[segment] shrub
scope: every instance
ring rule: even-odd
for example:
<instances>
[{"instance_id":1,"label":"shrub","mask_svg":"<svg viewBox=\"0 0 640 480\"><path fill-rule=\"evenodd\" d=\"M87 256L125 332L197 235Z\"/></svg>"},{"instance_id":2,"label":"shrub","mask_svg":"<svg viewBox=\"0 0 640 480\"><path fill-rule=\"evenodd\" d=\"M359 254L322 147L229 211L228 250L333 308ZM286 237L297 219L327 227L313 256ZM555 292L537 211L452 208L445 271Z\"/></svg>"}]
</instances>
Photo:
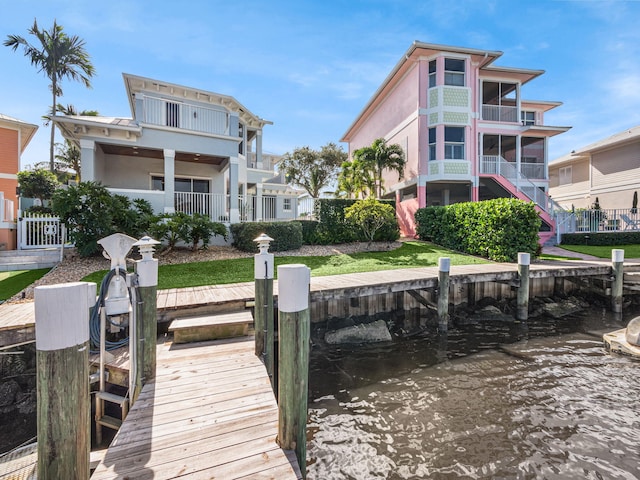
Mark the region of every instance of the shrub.
<instances>
[{"instance_id":1,"label":"shrub","mask_svg":"<svg viewBox=\"0 0 640 480\"><path fill-rule=\"evenodd\" d=\"M192 250L196 250L200 242L202 242L202 248L206 249L209 244L210 238L215 235L221 235L226 241L227 237L227 227L221 223L211 221L210 217L204 214L196 213L191 216L188 222L188 230L186 236L186 240L192 243Z\"/></svg>"},{"instance_id":2,"label":"shrub","mask_svg":"<svg viewBox=\"0 0 640 480\"><path fill-rule=\"evenodd\" d=\"M562 235L561 240L561 245L581 245L604 246L610 246L634 244L640 244L640 232L636 231L623 231L621 232L595 233L567 233Z\"/></svg>"},{"instance_id":3,"label":"shrub","mask_svg":"<svg viewBox=\"0 0 640 480\"><path fill-rule=\"evenodd\" d=\"M293 221L291 222L249 222L236 224L232 224L230 228L233 238L233 246L244 251L257 253L257 245L254 241L260 234L264 233L274 239L270 246L270 251L273 252L299 249L303 244L302 226L299 222Z\"/></svg>"},{"instance_id":4,"label":"shrub","mask_svg":"<svg viewBox=\"0 0 640 480\"><path fill-rule=\"evenodd\" d=\"M354 229L352 224L345 219L345 209L361 200L349 199L319 199L316 203L314 214L319 222L316 232L317 236L317 243L324 244L350 243L355 241L366 240L358 229ZM389 224L379 230L375 238L378 241L393 241L398 238L397 225L394 227ZM395 212L395 201L383 200L379 203L391 205Z\"/></svg>"},{"instance_id":5,"label":"shrub","mask_svg":"<svg viewBox=\"0 0 640 480\"><path fill-rule=\"evenodd\" d=\"M542 223L533 204L514 199L501 198L487 201L459 203L444 207L427 207L416 212L416 220L420 237L454 250L488 258L495 261L516 261L518 252L525 252L535 255L538 250L538 232Z\"/></svg>"},{"instance_id":6,"label":"shrub","mask_svg":"<svg viewBox=\"0 0 640 480\"><path fill-rule=\"evenodd\" d=\"M308 245L314 245L319 244L318 231L319 222L314 220L300 220L297 222L301 225L303 238L303 244Z\"/></svg>"},{"instance_id":7,"label":"shrub","mask_svg":"<svg viewBox=\"0 0 640 480\"><path fill-rule=\"evenodd\" d=\"M179 212L169 214L165 214L155 217L149 229L152 237L157 240L163 242L167 242L169 250L173 249L179 241L189 242L189 225L190 217L185 213Z\"/></svg>"},{"instance_id":8,"label":"shrub","mask_svg":"<svg viewBox=\"0 0 640 480\"><path fill-rule=\"evenodd\" d=\"M383 204L371 196L367 199L358 201L345 209L345 220L351 224L355 229L360 231L364 235L364 239L368 242L368 248L374 240L379 230L386 226L393 225L397 235L399 235L396 217L394 208L388 204Z\"/></svg>"},{"instance_id":9,"label":"shrub","mask_svg":"<svg viewBox=\"0 0 640 480\"><path fill-rule=\"evenodd\" d=\"M36 198L40 200L43 206L45 201L51 199L59 184L56 175L49 171L41 169L30 171L22 171L17 173L21 196L28 198Z\"/></svg>"},{"instance_id":10,"label":"shrub","mask_svg":"<svg viewBox=\"0 0 640 480\"><path fill-rule=\"evenodd\" d=\"M52 199L52 209L54 214L59 216L62 222L66 225L70 239L74 242L80 256L89 256L99 252L98 240L114 233L119 232L138 238L147 231L151 217L151 207L149 203L143 200L135 200L132 205L128 198L118 195L114 196L110 194L106 188L97 182L82 182L75 186L56 190Z\"/></svg>"}]
</instances>

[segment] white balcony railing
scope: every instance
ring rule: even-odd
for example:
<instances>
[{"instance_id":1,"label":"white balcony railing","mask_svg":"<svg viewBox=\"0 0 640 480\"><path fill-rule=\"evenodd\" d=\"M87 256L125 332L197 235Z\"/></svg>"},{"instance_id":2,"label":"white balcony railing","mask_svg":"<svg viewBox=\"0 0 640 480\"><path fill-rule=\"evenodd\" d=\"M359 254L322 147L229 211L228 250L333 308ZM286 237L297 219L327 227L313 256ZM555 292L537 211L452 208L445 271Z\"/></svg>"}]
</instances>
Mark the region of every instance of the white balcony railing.
<instances>
[{"instance_id":1,"label":"white balcony railing","mask_svg":"<svg viewBox=\"0 0 640 480\"><path fill-rule=\"evenodd\" d=\"M172 127L187 130L222 135L229 135L229 115L226 111L183 103L170 101L154 97L143 96L143 121L149 124Z\"/></svg>"},{"instance_id":2,"label":"white balcony railing","mask_svg":"<svg viewBox=\"0 0 640 480\"><path fill-rule=\"evenodd\" d=\"M545 166L543 163L521 162L520 165L520 169L523 175L531 179L546 179Z\"/></svg>"},{"instance_id":3,"label":"white balcony railing","mask_svg":"<svg viewBox=\"0 0 640 480\"><path fill-rule=\"evenodd\" d=\"M502 156L482 156L480 164L480 174L498 175L504 178L543 210L548 213L560 208L546 193L520 172L516 169L515 164L507 161Z\"/></svg>"},{"instance_id":4,"label":"white balcony railing","mask_svg":"<svg viewBox=\"0 0 640 480\"><path fill-rule=\"evenodd\" d=\"M519 123L520 121L517 107L510 106L488 105L482 105L482 120L511 123Z\"/></svg>"}]
</instances>

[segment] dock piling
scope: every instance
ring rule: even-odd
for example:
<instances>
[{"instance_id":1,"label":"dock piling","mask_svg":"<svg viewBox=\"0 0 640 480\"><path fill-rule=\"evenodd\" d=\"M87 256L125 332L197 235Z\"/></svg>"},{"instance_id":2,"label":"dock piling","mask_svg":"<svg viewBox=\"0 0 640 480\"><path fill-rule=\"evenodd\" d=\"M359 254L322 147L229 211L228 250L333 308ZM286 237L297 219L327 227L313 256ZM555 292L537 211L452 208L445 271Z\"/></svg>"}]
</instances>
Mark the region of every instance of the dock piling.
<instances>
[{"instance_id":1,"label":"dock piling","mask_svg":"<svg viewBox=\"0 0 640 480\"><path fill-rule=\"evenodd\" d=\"M530 288L530 280L529 276L530 268L530 253L520 252L518 254L518 276L520 284L517 290L516 320L525 321L528 319L529 296Z\"/></svg>"},{"instance_id":2,"label":"dock piling","mask_svg":"<svg viewBox=\"0 0 640 480\"><path fill-rule=\"evenodd\" d=\"M279 421L278 428L278 443L284 450L294 450L304 478L306 478L306 428L307 420L310 330L309 298L310 270L305 265L294 264L278 266L279 346L278 390Z\"/></svg>"},{"instance_id":3,"label":"dock piling","mask_svg":"<svg viewBox=\"0 0 640 480\"><path fill-rule=\"evenodd\" d=\"M623 291L624 249L612 249L612 268L613 278L611 286L611 306L614 313L622 313Z\"/></svg>"},{"instance_id":4,"label":"dock piling","mask_svg":"<svg viewBox=\"0 0 640 480\"><path fill-rule=\"evenodd\" d=\"M45 480L80 478L89 478L90 430L89 357L89 320L90 308L95 303L96 283L77 282L36 287L34 293L36 328L37 394L38 478Z\"/></svg>"},{"instance_id":5,"label":"dock piling","mask_svg":"<svg viewBox=\"0 0 640 480\"><path fill-rule=\"evenodd\" d=\"M153 258L154 246L161 243L147 236L145 236L132 245L138 247L142 258L136 262L136 272L138 276L137 301L135 306L136 310L136 320L135 324L136 332L136 376L131 395L131 403L136 400L144 384L155 378L156 364L157 322L157 295L158 273L158 260Z\"/></svg>"},{"instance_id":6,"label":"dock piling","mask_svg":"<svg viewBox=\"0 0 640 480\"><path fill-rule=\"evenodd\" d=\"M450 280L449 276L450 274L450 257L440 257L438 263L438 298L437 309L439 328L442 331L448 331L449 313L449 292Z\"/></svg>"},{"instance_id":7,"label":"dock piling","mask_svg":"<svg viewBox=\"0 0 640 480\"><path fill-rule=\"evenodd\" d=\"M274 267L274 255L268 252L269 245L273 239L263 233L253 241L258 242L259 253L254 256L255 299L254 306L255 340L255 354L263 360L271 381L272 387L274 386L274 312L273 289Z\"/></svg>"}]
</instances>

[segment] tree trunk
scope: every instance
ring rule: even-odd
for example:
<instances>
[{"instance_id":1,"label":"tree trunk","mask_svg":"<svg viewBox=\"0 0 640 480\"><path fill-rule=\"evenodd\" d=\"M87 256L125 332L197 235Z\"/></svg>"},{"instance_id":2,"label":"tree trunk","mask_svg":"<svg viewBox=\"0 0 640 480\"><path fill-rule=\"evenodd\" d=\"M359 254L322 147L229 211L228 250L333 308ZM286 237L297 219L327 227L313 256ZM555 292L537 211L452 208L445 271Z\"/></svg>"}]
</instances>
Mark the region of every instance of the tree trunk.
<instances>
[{"instance_id":1,"label":"tree trunk","mask_svg":"<svg viewBox=\"0 0 640 480\"><path fill-rule=\"evenodd\" d=\"M54 75L52 81L53 101L50 120L51 124L50 145L50 171L55 174L54 153L55 127L53 119L56 113L56 103L57 97L56 93L57 87L57 82Z\"/></svg>"}]
</instances>

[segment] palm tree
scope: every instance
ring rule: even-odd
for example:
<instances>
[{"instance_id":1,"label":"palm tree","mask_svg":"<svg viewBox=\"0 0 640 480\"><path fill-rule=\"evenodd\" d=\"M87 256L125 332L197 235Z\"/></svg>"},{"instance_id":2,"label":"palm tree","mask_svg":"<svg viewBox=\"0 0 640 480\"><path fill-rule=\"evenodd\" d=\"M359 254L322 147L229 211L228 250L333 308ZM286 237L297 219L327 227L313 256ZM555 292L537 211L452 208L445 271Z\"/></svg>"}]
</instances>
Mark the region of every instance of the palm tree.
<instances>
[{"instance_id":1,"label":"palm tree","mask_svg":"<svg viewBox=\"0 0 640 480\"><path fill-rule=\"evenodd\" d=\"M397 144L388 144L384 138L379 138L373 141L372 146L360 148L354 152L354 159L359 160L369 168L372 172L376 187L375 194L380 199L384 190L382 174L383 170L388 170L397 171L399 180L404 172L404 167L406 162L403 149Z\"/></svg>"},{"instance_id":2,"label":"palm tree","mask_svg":"<svg viewBox=\"0 0 640 480\"><path fill-rule=\"evenodd\" d=\"M371 171L357 158L352 161L347 161L342 164L338 180L337 196L346 196L346 198L365 198L375 192L375 181Z\"/></svg>"},{"instance_id":3,"label":"palm tree","mask_svg":"<svg viewBox=\"0 0 640 480\"><path fill-rule=\"evenodd\" d=\"M52 94L52 105L51 112L54 117L57 110L57 98L63 94L60 83L64 78L82 82L87 88L91 88L90 79L94 74L94 68L85 49L85 41L76 36L69 36L63 31L63 27L57 24L55 20L50 30L40 30L34 18L34 24L27 32L36 37L39 43L34 45L30 44L26 39L18 35L9 35L3 44L15 51L21 46L24 50L24 54L39 71L44 73L51 82L50 87ZM55 126L52 121L51 127L50 150L50 170L54 172L54 148Z\"/></svg>"}]
</instances>

